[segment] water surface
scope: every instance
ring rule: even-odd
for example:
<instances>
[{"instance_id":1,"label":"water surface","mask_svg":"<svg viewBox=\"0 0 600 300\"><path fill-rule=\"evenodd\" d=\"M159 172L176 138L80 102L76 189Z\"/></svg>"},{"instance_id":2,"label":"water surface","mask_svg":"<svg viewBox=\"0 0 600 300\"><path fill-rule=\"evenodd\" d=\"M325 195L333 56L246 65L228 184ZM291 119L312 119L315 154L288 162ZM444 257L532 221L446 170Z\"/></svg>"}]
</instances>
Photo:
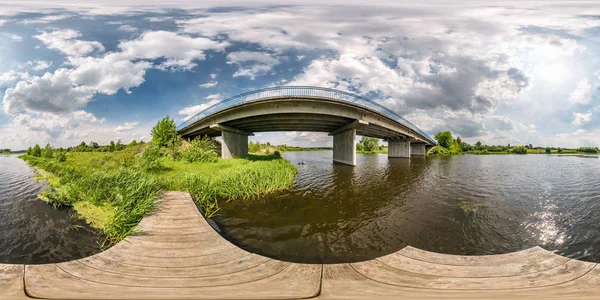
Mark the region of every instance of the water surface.
<instances>
[{"instance_id":1,"label":"water surface","mask_svg":"<svg viewBox=\"0 0 600 300\"><path fill-rule=\"evenodd\" d=\"M55 209L46 203L38 199L37 195L45 188L45 184L40 183L33 179L34 171L23 161L12 155L0 155L0 263L23 264L35 264L61 262L86 257L101 251L98 242L102 238L99 233L84 222L73 217L73 211L62 209Z\"/></svg>"},{"instance_id":2,"label":"water surface","mask_svg":"<svg viewBox=\"0 0 600 300\"><path fill-rule=\"evenodd\" d=\"M521 250L538 245L561 255L594 262L600 262L600 159L596 156L518 155L479 156L471 155L437 158L388 159L386 155L358 155L356 167L332 164L332 151L284 153L284 157L299 167L295 186L288 192L250 202L233 201L221 204L223 210L216 220L224 236L245 249L275 258L296 262L325 263L360 261L392 253L408 245L435 252L466 255L499 254ZM466 212L460 204L476 208L476 212Z\"/></svg>"}]
</instances>

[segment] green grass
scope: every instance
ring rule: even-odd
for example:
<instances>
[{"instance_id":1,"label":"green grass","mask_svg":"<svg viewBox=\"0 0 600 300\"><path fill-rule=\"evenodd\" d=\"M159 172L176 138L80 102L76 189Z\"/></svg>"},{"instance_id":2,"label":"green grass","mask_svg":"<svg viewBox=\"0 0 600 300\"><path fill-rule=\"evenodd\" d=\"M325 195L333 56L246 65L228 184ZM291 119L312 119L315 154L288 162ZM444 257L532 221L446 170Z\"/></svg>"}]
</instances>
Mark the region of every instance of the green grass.
<instances>
[{"instance_id":1,"label":"green grass","mask_svg":"<svg viewBox=\"0 0 600 300\"><path fill-rule=\"evenodd\" d=\"M266 195L288 189L293 183L297 170L295 166L282 158L278 152L270 155L261 155L251 154L246 157L226 160L219 159L215 162L190 162L175 159L173 153L163 149L163 154L159 161L159 167L148 170L143 169L141 155L144 146L137 146L122 151L109 153L97 152L76 152L68 153L66 162L25 155L21 157L38 170L37 179L48 182L49 188L40 194L40 198L57 208L70 207L77 211L77 215L105 233L106 237L105 245L112 245L134 232L136 226L143 217L155 209L157 196L161 190L189 191L209 219L219 211L219 201L245 201L259 199Z\"/></svg>"}]
</instances>

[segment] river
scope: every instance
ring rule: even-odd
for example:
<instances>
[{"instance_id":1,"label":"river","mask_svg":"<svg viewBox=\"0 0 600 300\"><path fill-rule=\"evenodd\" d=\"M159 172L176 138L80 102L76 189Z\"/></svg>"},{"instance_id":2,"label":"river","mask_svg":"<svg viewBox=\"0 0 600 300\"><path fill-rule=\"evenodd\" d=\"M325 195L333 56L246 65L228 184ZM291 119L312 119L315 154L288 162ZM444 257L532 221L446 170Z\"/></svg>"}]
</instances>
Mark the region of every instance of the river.
<instances>
[{"instance_id":1,"label":"river","mask_svg":"<svg viewBox=\"0 0 600 300\"><path fill-rule=\"evenodd\" d=\"M253 252L288 261L314 263L327 263L361 261L392 253L408 245L435 252L466 255L498 254L521 250L537 245L564 256L600 263L600 160L597 156L505 155L437 157L402 159L388 159L386 155L358 155L356 167L332 164L332 151L284 153L284 157L299 167L295 185L291 191L254 201L221 203L222 210L216 221L223 235L239 246Z\"/></svg>"},{"instance_id":2,"label":"river","mask_svg":"<svg viewBox=\"0 0 600 300\"><path fill-rule=\"evenodd\" d=\"M221 204L223 209L215 220L223 235L235 244L250 251L288 261L315 263L351 262L369 259L395 252L408 245L439 253L474 255L507 253L538 245L564 256L600 263L600 160L597 156L507 155L436 157L414 157L410 159L388 159L386 155L358 155L356 167L332 164L332 151L317 152L286 152L283 156L299 168L295 184L291 190L254 201L233 201ZM30 264L66 261L91 255L100 251L98 243L102 238L97 231L75 218L70 210L54 209L36 197L45 186L33 179L34 170L15 156L0 156L0 263L23 263Z\"/></svg>"},{"instance_id":3,"label":"river","mask_svg":"<svg viewBox=\"0 0 600 300\"><path fill-rule=\"evenodd\" d=\"M99 252L100 248L98 243L101 239L100 233L87 225L84 221L74 218L72 211L63 209L54 209L46 203L38 199L37 195L45 188L45 184L40 183L33 179L34 170L14 155L0 155L0 263L23 264L34 264L60 262L85 257Z\"/></svg>"}]
</instances>

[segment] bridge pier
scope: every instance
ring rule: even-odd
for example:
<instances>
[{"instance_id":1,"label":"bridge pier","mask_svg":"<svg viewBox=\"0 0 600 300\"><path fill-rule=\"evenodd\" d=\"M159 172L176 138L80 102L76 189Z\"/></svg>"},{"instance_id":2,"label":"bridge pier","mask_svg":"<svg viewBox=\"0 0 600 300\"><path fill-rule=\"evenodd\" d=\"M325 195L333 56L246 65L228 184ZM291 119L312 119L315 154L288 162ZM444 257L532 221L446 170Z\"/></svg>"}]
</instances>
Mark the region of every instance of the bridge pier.
<instances>
[{"instance_id":1,"label":"bridge pier","mask_svg":"<svg viewBox=\"0 0 600 300\"><path fill-rule=\"evenodd\" d=\"M411 144L411 156L425 156L426 154L426 148L425 144Z\"/></svg>"},{"instance_id":2,"label":"bridge pier","mask_svg":"<svg viewBox=\"0 0 600 300\"><path fill-rule=\"evenodd\" d=\"M222 138L221 151L221 158L226 159L244 156L248 155L248 136L253 136L253 133L244 131L221 124L214 124L209 127L215 130L221 131Z\"/></svg>"},{"instance_id":3,"label":"bridge pier","mask_svg":"<svg viewBox=\"0 0 600 300\"><path fill-rule=\"evenodd\" d=\"M411 154L411 145L410 141L406 140L407 141L388 141L388 158L410 158Z\"/></svg>"},{"instance_id":4,"label":"bridge pier","mask_svg":"<svg viewBox=\"0 0 600 300\"><path fill-rule=\"evenodd\" d=\"M344 164L354 166L356 165L356 127L351 129L333 134L333 161Z\"/></svg>"}]
</instances>

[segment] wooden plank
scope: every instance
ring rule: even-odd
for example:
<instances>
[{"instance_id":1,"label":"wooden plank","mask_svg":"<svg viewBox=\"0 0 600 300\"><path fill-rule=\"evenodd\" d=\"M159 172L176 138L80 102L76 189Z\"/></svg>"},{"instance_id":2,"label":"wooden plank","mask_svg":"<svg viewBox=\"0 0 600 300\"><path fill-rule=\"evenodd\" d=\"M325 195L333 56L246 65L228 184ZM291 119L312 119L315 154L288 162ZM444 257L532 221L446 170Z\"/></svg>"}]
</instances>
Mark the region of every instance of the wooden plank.
<instances>
[{"instance_id":1,"label":"wooden plank","mask_svg":"<svg viewBox=\"0 0 600 300\"><path fill-rule=\"evenodd\" d=\"M22 299L30 299L25 295L23 282L24 270L24 265L0 264L0 299L13 299L17 300Z\"/></svg>"},{"instance_id":2,"label":"wooden plank","mask_svg":"<svg viewBox=\"0 0 600 300\"><path fill-rule=\"evenodd\" d=\"M502 265L508 263L525 262L537 256L547 256L548 258L553 257L552 253L538 246L515 252L505 254L469 256L442 254L423 250L408 246L397 252L404 256L419 260L435 263L449 265L454 265L477 266L481 265L485 266L498 265Z\"/></svg>"},{"instance_id":3,"label":"wooden plank","mask_svg":"<svg viewBox=\"0 0 600 300\"><path fill-rule=\"evenodd\" d=\"M312 297L319 293L322 266L284 262L249 253L235 246L219 235L204 219L198 211L188 193L170 192L163 195L158 211L141 221L138 227L142 232L133 235L105 252L79 260L56 264L27 266L25 270L25 285L28 293L35 297L51 299L200 299L214 298L227 299L283 299Z\"/></svg>"}]
</instances>

